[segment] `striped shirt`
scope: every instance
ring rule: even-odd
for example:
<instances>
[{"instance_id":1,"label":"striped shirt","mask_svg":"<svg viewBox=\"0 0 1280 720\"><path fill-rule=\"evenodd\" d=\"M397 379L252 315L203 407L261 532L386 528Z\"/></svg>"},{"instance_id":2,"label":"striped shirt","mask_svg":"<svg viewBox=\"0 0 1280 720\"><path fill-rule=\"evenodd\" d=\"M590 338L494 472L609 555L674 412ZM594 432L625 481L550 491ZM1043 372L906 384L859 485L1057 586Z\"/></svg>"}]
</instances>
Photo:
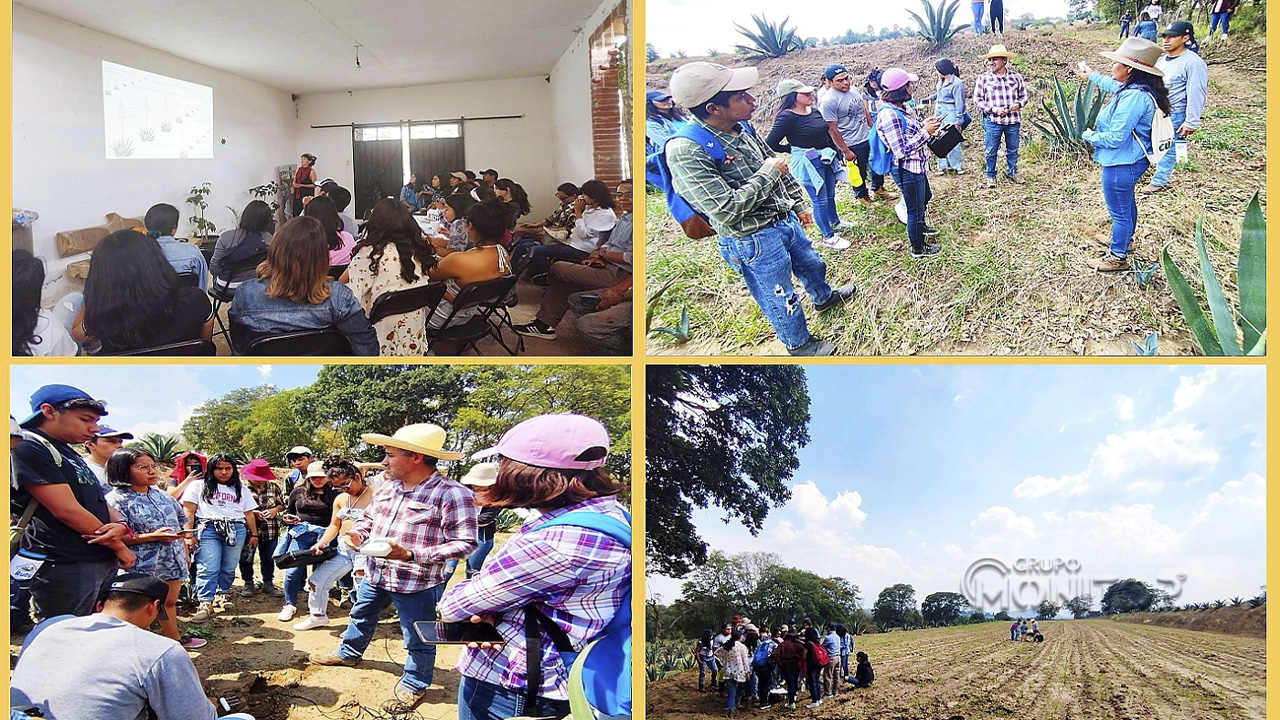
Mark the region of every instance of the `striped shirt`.
<instances>
[{"instance_id":1,"label":"striped shirt","mask_svg":"<svg viewBox=\"0 0 1280 720\"><path fill-rule=\"evenodd\" d=\"M794 212L799 214L809 210L802 189L794 178L782 175L778 169L763 162L774 154L756 137L749 132L725 133L696 119L690 119L708 130L724 149L726 161L718 167L708 153L693 141L683 138L674 138L666 145L666 157L672 176L673 188L691 207L707 216L716 232L723 237L736 238L746 237Z\"/></svg>"},{"instance_id":2,"label":"striped shirt","mask_svg":"<svg viewBox=\"0 0 1280 720\"><path fill-rule=\"evenodd\" d=\"M905 171L921 174L925 173L927 168L926 147L928 137L912 109L902 109L885 102L876 117L876 128L887 149L894 154L896 164Z\"/></svg>"},{"instance_id":3,"label":"striped shirt","mask_svg":"<svg viewBox=\"0 0 1280 720\"><path fill-rule=\"evenodd\" d=\"M996 125L1012 125L1020 123L1020 110L1028 101L1028 94L1022 76L1016 71L1007 67L1003 76L988 72L978 77L974 89L974 102L986 118ZM1019 112L1010 111L1007 115L999 116L992 113L993 108L998 107L1010 108L1015 104L1019 106Z\"/></svg>"},{"instance_id":4,"label":"striped shirt","mask_svg":"<svg viewBox=\"0 0 1280 720\"><path fill-rule=\"evenodd\" d=\"M415 593L445 581L445 560L467 557L477 546L477 515L472 491L437 472L411 489L406 489L399 480L388 476L377 488L375 496L362 518L355 523L352 530L364 540L374 537L389 538L415 555L412 562L369 557L368 581L378 588L397 593Z\"/></svg>"},{"instance_id":5,"label":"striped shirt","mask_svg":"<svg viewBox=\"0 0 1280 720\"><path fill-rule=\"evenodd\" d=\"M626 519L622 509L612 497L599 497L544 513L528 522L487 562L476 576L449 589L437 606L443 621L465 621L473 615L493 616L505 643L500 649L464 649L456 668L462 675L524 693L526 686L526 645L523 607L533 603L566 632L574 648L579 650L613 618L631 586L631 554L628 547L595 530L566 525L538 530L547 521L573 511L595 511ZM542 632L542 681L538 696L565 701L568 671L553 644Z\"/></svg>"}]
</instances>

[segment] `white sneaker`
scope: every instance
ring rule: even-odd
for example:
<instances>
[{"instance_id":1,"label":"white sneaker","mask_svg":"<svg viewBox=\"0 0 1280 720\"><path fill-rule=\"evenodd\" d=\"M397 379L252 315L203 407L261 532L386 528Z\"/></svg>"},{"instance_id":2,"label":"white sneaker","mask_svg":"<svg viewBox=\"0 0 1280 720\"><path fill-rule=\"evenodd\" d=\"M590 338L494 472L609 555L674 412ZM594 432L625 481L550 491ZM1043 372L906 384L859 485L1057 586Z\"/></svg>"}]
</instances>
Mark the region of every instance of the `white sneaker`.
<instances>
[{"instance_id":1,"label":"white sneaker","mask_svg":"<svg viewBox=\"0 0 1280 720\"><path fill-rule=\"evenodd\" d=\"M833 236L830 238L825 238L820 241L822 247L830 249L841 250L849 248L851 244L849 240Z\"/></svg>"},{"instance_id":2,"label":"white sneaker","mask_svg":"<svg viewBox=\"0 0 1280 720\"><path fill-rule=\"evenodd\" d=\"M292 619L295 615L297 610L295 605L287 604L282 607L282 609L276 618L281 622L286 622Z\"/></svg>"},{"instance_id":3,"label":"white sneaker","mask_svg":"<svg viewBox=\"0 0 1280 720\"><path fill-rule=\"evenodd\" d=\"M192 622L203 622L209 620L213 613L213 603L209 601L201 602L197 611L191 618Z\"/></svg>"},{"instance_id":4,"label":"white sneaker","mask_svg":"<svg viewBox=\"0 0 1280 720\"><path fill-rule=\"evenodd\" d=\"M327 616L322 616L308 615L308 617L300 622L293 625L294 630L302 631L328 626L329 620Z\"/></svg>"},{"instance_id":5,"label":"white sneaker","mask_svg":"<svg viewBox=\"0 0 1280 720\"><path fill-rule=\"evenodd\" d=\"M820 706L821 704L821 700L817 700L806 705L806 708L815 708Z\"/></svg>"}]
</instances>

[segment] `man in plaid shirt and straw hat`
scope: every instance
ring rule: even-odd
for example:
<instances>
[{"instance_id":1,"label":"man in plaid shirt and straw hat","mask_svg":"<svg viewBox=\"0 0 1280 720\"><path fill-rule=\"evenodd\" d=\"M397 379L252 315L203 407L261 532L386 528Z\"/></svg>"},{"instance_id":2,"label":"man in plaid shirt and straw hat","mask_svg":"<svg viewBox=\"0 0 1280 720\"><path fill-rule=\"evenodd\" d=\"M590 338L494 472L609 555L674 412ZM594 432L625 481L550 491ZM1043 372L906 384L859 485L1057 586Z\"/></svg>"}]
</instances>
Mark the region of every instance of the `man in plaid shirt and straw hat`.
<instances>
[{"instance_id":1,"label":"man in plaid shirt and straw hat","mask_svg":"<svg viewBox=\"0 0 1280 720\"><path fill-rule=\"evenodd\" d=\"M1023 78L1017 71L1007 67L1008 62L1016 56L1002 44L992 46L987 54L982 56L987 62L989 71L976 79L974 91L974 102L982 113L986 156L986 188L996 187L996 162L1002 136L1005 146L1006 176L1012 183L1020 184L1024 181L1017 175L1017 163L1020 141L1020 111L1028 101L1028 95Z\"/></svg>"},{"instance_id":2,"label":"man in plaid shirt and straw hat","mask_svg":"<svg viewBox=\"0 0 1280 720\"><path fill-rule=\"evenodd\" d=\"M423 643L412 628L415 621L435 621L447 560L466 557L477 547L477 520L472 491L436 471L438 460L459 460L463 453L444 450L446 432L438 426L424 423L405 426L390 436L374 433L361 435L363 442L384 447L386 476L364 514L341 540L357 548L371 538L388 538L391 550L383 557L370 557L367 579L359 587L351 612L349 624L337 651L311 656L314 664L355 666L373 637L382 610L390 603L396 608L407 653L403 675L395 689L395 700L407 708L417 703L432 684L436 646Z\"/></svg>"}]
</instances>

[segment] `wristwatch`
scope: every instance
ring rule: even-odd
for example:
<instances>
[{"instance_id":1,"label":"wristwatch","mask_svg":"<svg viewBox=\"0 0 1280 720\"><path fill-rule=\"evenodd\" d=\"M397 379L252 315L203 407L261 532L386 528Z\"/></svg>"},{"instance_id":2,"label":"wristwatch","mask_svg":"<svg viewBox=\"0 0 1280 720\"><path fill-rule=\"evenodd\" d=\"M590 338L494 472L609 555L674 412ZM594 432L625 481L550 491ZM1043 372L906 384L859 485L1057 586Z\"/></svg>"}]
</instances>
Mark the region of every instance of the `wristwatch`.
<instances>
[{"instance_id":1,"label":"wristwatch","mask_svg":"<svg viewBox=\"0 0 1280 720\"><path fill-rule=\"evenodd\" d=\"M416 562L416 556L412 550L405 550L408 554L408 558L407 558L406 562Z\"/></svg>"}]
</instances>

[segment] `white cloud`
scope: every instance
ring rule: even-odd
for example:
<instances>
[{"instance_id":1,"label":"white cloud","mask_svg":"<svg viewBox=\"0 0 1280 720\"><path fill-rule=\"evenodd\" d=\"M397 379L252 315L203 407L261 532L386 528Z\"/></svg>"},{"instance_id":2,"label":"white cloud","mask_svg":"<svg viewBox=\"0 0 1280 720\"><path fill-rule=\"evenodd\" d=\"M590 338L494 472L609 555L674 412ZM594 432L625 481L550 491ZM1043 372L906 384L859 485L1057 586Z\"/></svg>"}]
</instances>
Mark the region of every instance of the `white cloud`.
<instances>
[{"instance_id":1,"label":"white cloud","mask_svg":"<svg viewBox=\"0 0 1280 720\"><path fill-rule=\"evenodd\" d=\"M1020 499L1032 499L1060 491L1066 490L1066 494L1078 493L1082 487L1084 476L1080 475L1063 476L1055 478L1036 475L1026 478L1014 488L1014 495Z\"/></svg>"},{"instance_id":2,"label":"white cloud","mask_svg":"<svg viewBox=\"0 0 1280 720\"><path fill-rule=\"evenodd\" d=\"M1132 420L1134 416L1135 404L1135 400L1131 397L1124 395L1119 395L1116 400L1116 407L1117 415L1121 420L1126 421Z\"/></svg>"},{"instance_id":3,"label":"white cloud","mask_svg":"<svg viewBox=\"0 0 1280 720\"><path fill-rule=\"evenodd\" d=\"M793 511L806 531L814 531L819 535L826 536L833 532L843 534L860 529L868 514L861 509L862 497L856 490L841 491L830 501L813 481L795 484L792 489L792 496L785 509Z\"/></svg>"},{"instance_id":4,"label":"white cloud","mask_svg":"<svg viewBox=\"0 0 1280 720\"><path fill-rule=\"evenodd\" d=\"M1095 451L1087 471L1091 483L1116 487L1139 493L1157 493L1170 484L1189 484L1212 473L1219 460L1219 453L1208 441L1203 432L1189 424L1180 424L1172 427L1159 427L1148 430L1137 430L1108 436Z\"/></svg>"},{"instance_id":5,"label":"white cloud","mask_svg":"<svg viewBox=\"0 0 1280 720\"><path fill-rule=\"evenodd\" d=\"M269 378L274 368L270 365L264 365L266 364L257 366L257 370L262 381L265 382Z\"/></svg>"},{"instance_id":6,"label":"white cloud","mask_svg":"<svg viewBox=\"0 0 1280 720\"><path fill-rule=\"evenodd\" d=\"M1184 410L1196 404L1204 397L1206 392L1218 379L1217 368L1209 367L1197 375L1193 376L1184 376L1179 379L1179 385L1173 396L1174 410Z\"/></svg>"},{"instance_id":7,"label":"white cloud","mask_svg":"<svg viewBox=\"0 0 1280 720\"><path fill-rule=\"evenodd\" d=\"M970 523L970 535L977 549L981 551L993 551L1005 554L1014 552L1028 541L1036 538L1038 534L1035 523L1031 518L1019 515L1012 509L1006 506L992 506L978 514Z\"/></svg>"},{"instance_id":8,"label":"white cloud","mask_svg":"<svg viewBox=\"0 0 1280 720\"><path fill-rule=\"evenodd\" d=\"M1063 517L1052 511L1044 515L1047 530L1059 552L1105 559L1118 564L1128 558L1176 557L1182 550L1182 538L1174 529L1154 518L1155 506L1150 504L1117 505L1104 509L1070 511ZM1131 575L1136 571L1130 568L1127 573Z\"/></svg>"}]
</instances>

